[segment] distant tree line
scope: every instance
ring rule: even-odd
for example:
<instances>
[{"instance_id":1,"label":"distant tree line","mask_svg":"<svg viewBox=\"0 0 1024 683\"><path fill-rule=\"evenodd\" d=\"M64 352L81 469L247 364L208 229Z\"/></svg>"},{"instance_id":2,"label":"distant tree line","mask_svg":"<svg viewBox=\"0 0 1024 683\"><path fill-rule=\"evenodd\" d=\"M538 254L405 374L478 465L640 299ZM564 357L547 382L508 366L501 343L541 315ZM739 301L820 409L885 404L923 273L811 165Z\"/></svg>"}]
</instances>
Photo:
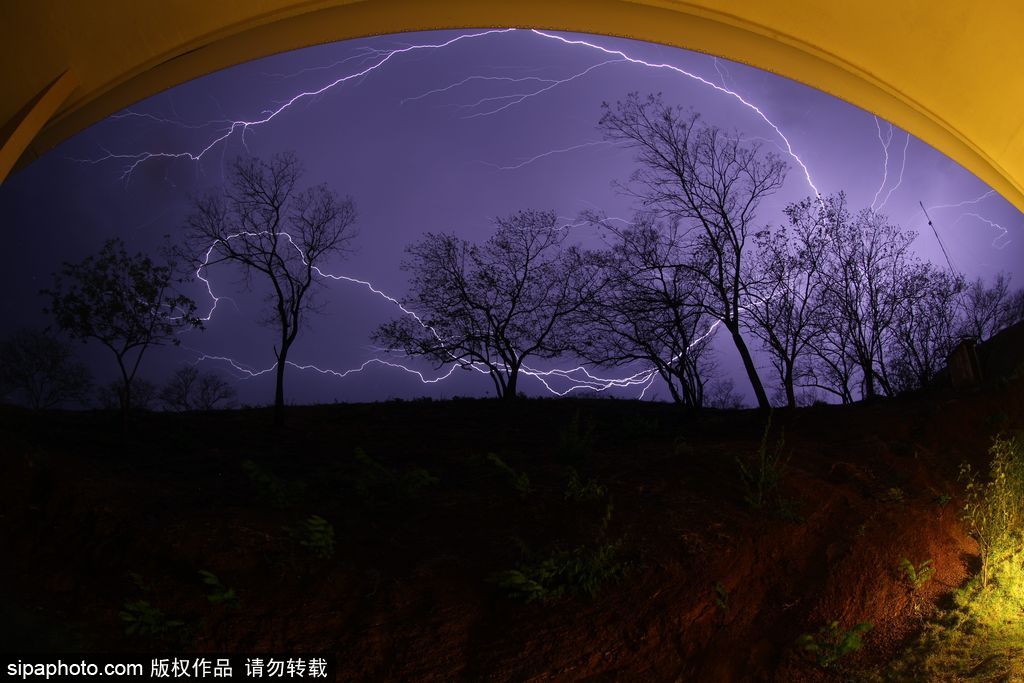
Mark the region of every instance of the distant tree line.
<instances>
[{"instance_id":1,"label":"distant tree line","mask_svg":"<svg viewBox=\"0 0 1024 683\"><path fill-rule=\"evenodd\" d=\"M519 375L532 361L562 358L601 368L639 368L656 374L673 401L695 409L710 404L735 407L739 400L728 382L712 383L718 373L712 338L722 329L737 352L759 407L797 404L825 396L844 403L928 386L962 337L983 340L1024 317L1024 291L1011 289L1008 275L973 282L918 258L909 250L916 236L872 209L851 210L843 193L810 197L786 206L781 226L758 225L758 208L783 185L788 167L777 156L701 120L698 114L664 104L660 97L631 94L623 101L604 106L599 126L608 140L633 148L638 166L623 189L640 204L629 223L592 211L581 216L603 236L603 249L585 249L570 242L554 211L524 210L496 220L492 236L479 244L447 233L428 233L408 247L403 269L411 275L403 306L414 313L384 323L371 335L379 345L444 366L454 363L488 375L499 398L512 399L520 393ZM14 396L35 408L53 408L94 395L102 406L120 409L126 420L132 409L160 404L174 410L209 409L234 404L234 389L220 377L184 365L159 389L137 375L150 347L179 344L181 332L204 328L194 303L177 286L218 263L235 264L248 284L260 281L268 292L265 322L275 331L275 422L283 421L285 371L289 352L309 315L317 311L324 264L350 255L355 234L355 203L324 185L302 188L302 166L293 154L236 160L226 187L195 200L184 249L166 249L163 261L128 252L120 240L109 240L97 254L64 266L44 293L55 328L71 340L98 342L116 362L119 379L93 393L90 375L64 341L49 332L23 330L0 343L0 395ZM188 268L176 267L183 253Z\"/></svg>"}]
</instances>

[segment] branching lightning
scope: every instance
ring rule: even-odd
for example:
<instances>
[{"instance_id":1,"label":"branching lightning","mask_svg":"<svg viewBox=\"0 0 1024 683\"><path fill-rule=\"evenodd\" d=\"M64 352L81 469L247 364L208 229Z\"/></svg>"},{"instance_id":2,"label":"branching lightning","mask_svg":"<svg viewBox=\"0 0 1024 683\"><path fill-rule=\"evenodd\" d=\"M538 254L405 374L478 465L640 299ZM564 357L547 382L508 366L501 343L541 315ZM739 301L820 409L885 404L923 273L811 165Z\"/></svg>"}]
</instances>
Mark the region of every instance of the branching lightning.
<instances>
[{"instance_id":1,"label":"branching lightning","mask_svg":"<svg viewBox=\"0 0 1024 683\"><path fill-rule=\"evenodd\" d=\"M726 85L726 78L716 60L715 68L721 80L721 85L675 65L648 61L581 39L573 39L539 30L529 30L530 34L545 40L592 51L611 57L563 78L515 77L472 75L445 86L432 89L401 100L401 105L454 91L474 83L493 82L531 86L528 92L485 97L457 107L469 111L464 118L476 118L495 115L558 87L584 77L596 69L614 64L628 64L677 73L731 98L752 112L773 130L781 142L770 140L799 166L808 185L816 196L821 196L807 166L796 152L790 140L763 110ZM334 79L314 89L304 90L275 104L250 120L221 119L200 124L187 124L153 115L127 111L114 118L140 118L163 124L198 130L220 126L212 138L193 150L126 153L109 152L88 162L94 164L114 160L127 162L121 177L127 182L141 164L158 159L183 159L196 162L237 133L244 146L246 132L269 123L301 101L310 101L345 83L357 83L401 55L415 51L439 50L467 40L520 31L516 29L496 29L458 35L444 42L410 45L388 50L365 48L355 55L327 66L304 69L298 74L336 68L354 60L360 60L359 70ZM521 373L535 379L550 393L563 396L577 390L601 391L639 387L643 399L657 378L657 372L649 366L627 377L611 378L596 376L586 367L580 367L546 370L523 366ZM398 369L415 376L426 385L449 379L458 368L486 373L486 369L474 363L454 362L435 378L397 361L374 357L351 369L337 370L287 361L293 367L343 379L373 366ZM316 269L317 275L325 279L355 284L387 301L437 335L416 313L368 281ZM548 150L512 164L489 164L502 171L513 171L555 155L612 143L605 141L588 141L566 147ZM255 378L275 370L276 364L260 370L225 356L216 356L197 352L196 363L210 361L224 362L242 377ZM230 298L215 293L206 268L217 245L210 246L196 272L197 279L203 282L211 303L204 320L211 320L221 300ZM883 139L881 126L876 117L876 124L885 159L884 177L871 204L874 209L888 181L889 149L894 134L891 123L887 139ZM899 179L877 207L882 208L902 183L910 134L905 141ZM965 213L1002 231L993 244L1007 237L1007 230L975 213ZM936 209L958 207L979 202L995 192L991 191L974 200L929 208ZM715 332L721 321L715 321L694 344L699 343ZM299 249L287 233L281 233L295 249ZM297 75L276 74L281 80ZM1007 239L998 248L1006 247Z\"/></svg>"}]
</instances>

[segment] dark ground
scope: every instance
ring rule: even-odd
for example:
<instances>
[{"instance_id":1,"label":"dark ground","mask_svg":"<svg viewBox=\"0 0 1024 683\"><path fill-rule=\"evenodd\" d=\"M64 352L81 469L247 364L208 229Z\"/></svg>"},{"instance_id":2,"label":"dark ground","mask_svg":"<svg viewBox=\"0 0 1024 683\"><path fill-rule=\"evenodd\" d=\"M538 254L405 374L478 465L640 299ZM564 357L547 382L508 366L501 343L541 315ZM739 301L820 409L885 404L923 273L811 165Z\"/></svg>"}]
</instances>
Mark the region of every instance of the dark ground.
<instances>
[{"instance_id":1,"label":"dark ground","mask_svg":"<svg viewBox=\"0 0 1024 683\"><path fill-rule=\"evenodd\" d=\"M976 570L976 547L958 523L957 466L966 459L983 468L992 436L1001 429L1024 427L1024 384L1004 382L964 394L943 391L854 406L820 406L774 414L770 448L784 430L788 463L781 489L783 502L755 510L744 501L736 459L756 454L766 416L755 411L682 413L673 406L612 400L526 400L507 405L491 400L422 401L292 408L286 432L273 432L270 411L259 409L200 414L139 414L123 442L115 415L100 413L35 413L0 407L0 536L3 648L8 651L335 652L343 680L621 680L626 681L833 680L794 646L797 637L831 621L873 624L861 650L842 659L847 675L893 658L938 602ZM495 583L501 571L552 566L552 557L577 568L563 571L562 592L526 603ZM935 576L914 596L897 569L902 557L933 560ZM315 537L299 533L311 514L332 524L336 542L330 557L316 557ZM162 612L141 634L128 635L120 613L139 600ZM239 600L211 603L199 570L211 571ZM599 487L568 499L570 468ZM593 597L580 590L604 577ZM494 452L512 473L485 457Z\"/></svg>"}]
</instances>

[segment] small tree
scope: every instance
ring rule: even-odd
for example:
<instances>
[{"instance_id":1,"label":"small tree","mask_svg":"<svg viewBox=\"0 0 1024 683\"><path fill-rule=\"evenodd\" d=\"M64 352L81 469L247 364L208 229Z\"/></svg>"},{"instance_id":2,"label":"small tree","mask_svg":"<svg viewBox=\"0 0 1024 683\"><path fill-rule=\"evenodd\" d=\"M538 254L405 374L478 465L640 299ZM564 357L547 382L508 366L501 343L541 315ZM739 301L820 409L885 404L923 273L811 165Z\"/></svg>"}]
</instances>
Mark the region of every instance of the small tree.
<instances>
[{"instance_id":1,"label":"small tree","mask_svg":"<svg viewBox=\"0 0 1024 683\"><path fill-rule=\"evenodd\" d=\"M316 309L315 289L323 276L321 269L329 260L348 255L355 235L356 210L351 198L341 198L324 184L302 191L298 186L303 172L298 158L290 153L276 156L268 162L253 158L236 160L232 166L230 183L221 194L211 194L196 202L196 210L189 220L189 239L201 269L227 261L241 266L249 283L254 275L270 288L267 299L270 311L266 321L277 331L278 340L274 347L276 363L275 403L275 423L282 424L284 415L284 376L289 352L307 315Z\"/></svg>"},{"instance_id":2,"label":"small tree","mask_svg":"<svg viewBox=\"0 0 1024 683\"><path fill-rule=\"evenodd\" d=\"M41 292L50 298L49 309L58 326L74 339L98 341L114 355L120 372L119 401L125 420L132 405L132 383L148 348L155 346L181 343L176 335L181 329L202 328L202 321L195 316L195 302L173 290L172 265L157 265L145 254L128 255L122 240L113 239L106 242L99 252L77 263L65 263L52 288Z\"/></svg>"},{"instance_id":3,"label":"small tree","mask_svg":"<svg viewBox=\"0 0 1024 683\"><path fill-rule=\"evenodd\" d=\"M57 407L69 401L84 401L91 384L90 373L84 365L74 359L68 345L53 335L44 331L25 329L15 333L0 343L0 383L3 393L19 395L32 409L45 409Z\"/></svg>"},{"instance_id":4,"label":"small tree","mask_svg":"<svg viewBox=\"0 0 1024 683\"><path fill-rule=\"evenodd\" d=\"M182 411L195 410L213 410L222 406L231 406L236 396L236 390L218 375L202 373L195 366L185 365L175 372L159 393L160 400L170 409Z\"/></svg>"},{"instance_id":5,"label":"small tree","mask_svg":"<svg viewBox=\"0 0 1024 683\"><path fill-rule=\"evenodd\" d=\"M449 234L428 233L423 240L406 248L410 257L402 267L412 273L409 293L402 305L418 314L419 321L407 316L385 323L374 334L374 339L388 347L432 359L440 365L453 363L485 370L492 379L498 398L513 399L517 392L519 373L528 357L552 358L571 348L572 335L571 318L594 293L596 277L579 250L563 247L567 232L558 228L555 212L523 211L498 220L495 234L480 246Z\"/></svg>"},{"instance_id":6,"label":"small tree","mask_svg":"<svg viewBox=\"0 0 1024 683\"><path fill-rule=\"evenodd\" d=\"M961 334L968 336L972 336L981 341L989 338L1000 331L1024 318L1024 291L1020 290L1014 292L1010 290L1010 276L1000 271L995 277L991 286L987 286L983 280L979 278L966 287L963 298L964 316Z\"/></svg>"},{"instance_id":7,"label":"small tree","mask_svg":"<svg viewBox=\"0 0 1024 683\"><path fill-rule=\"evenodd\" d=\"M582 309L573 344L573 351L591 363L612 366L630 365L636 362L650 363L668 388L673 401L687 407L700 408L705 404L705 389L711 364L708 357L714 322L706 313L706 298L709 294L702 280L689 269L677 264L684 258L678 225L658 226L651 215L642 214L625 230L591 215L591 220L600 224L610 233L611 249L594 255L601 268L601 285L592 301Z\"/></svg>"}]
</instances>

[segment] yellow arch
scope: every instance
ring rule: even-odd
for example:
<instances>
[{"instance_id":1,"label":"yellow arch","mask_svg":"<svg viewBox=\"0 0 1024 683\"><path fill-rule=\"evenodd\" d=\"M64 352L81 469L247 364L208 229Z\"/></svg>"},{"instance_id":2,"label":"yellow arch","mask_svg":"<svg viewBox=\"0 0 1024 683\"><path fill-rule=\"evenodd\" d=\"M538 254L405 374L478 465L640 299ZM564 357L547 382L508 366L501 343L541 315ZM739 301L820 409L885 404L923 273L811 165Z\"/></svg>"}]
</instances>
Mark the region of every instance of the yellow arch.
<instances>
[{"instance_id":1,"label":"yellow arch","mask_svg":"<svg viewBox=\"0 0 1024 683\"><path fill-rule=\"evenodd\" d=\"M370 0L96 0L9 0L0 3L0 90L0 178L98 120L145 97L198 76L254 58L319 43L362 36L423 29L513 26L558 29L629 37L692 49L750 64L808 84L884 117L952 157L1024 212L1024 1L965 2L961 0Z\"/></svg>"}]
</instances>

